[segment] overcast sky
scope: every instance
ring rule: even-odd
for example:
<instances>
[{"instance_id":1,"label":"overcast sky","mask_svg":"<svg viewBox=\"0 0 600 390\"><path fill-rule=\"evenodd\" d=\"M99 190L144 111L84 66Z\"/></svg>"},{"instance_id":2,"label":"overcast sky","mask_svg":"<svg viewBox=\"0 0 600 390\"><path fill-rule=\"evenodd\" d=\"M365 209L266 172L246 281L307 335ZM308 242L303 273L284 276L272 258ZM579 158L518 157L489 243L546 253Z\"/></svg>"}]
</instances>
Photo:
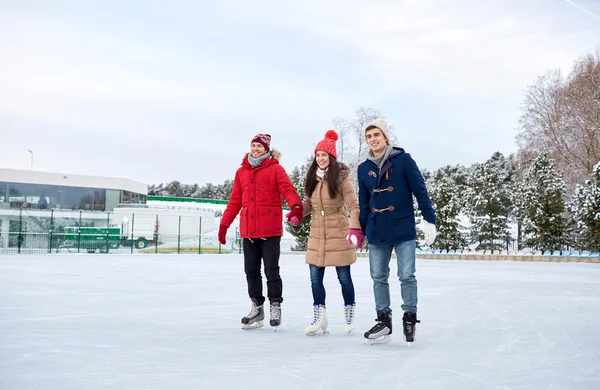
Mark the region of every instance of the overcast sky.
<instances>
[{"instance_id":1,"label":"overcast sky","mask_svg":"<svg viewBox=\"0 0 600 390\"><path fill-rule=\"evenodd\" d=\"M175 180L187 183L219 183L233 176L255 133L270 132L273 146L283 152L282 164L289 172L309 154L336 117L351 118L356 107L377 107L394 125L399 144L412 154L420 167L432 170L447 164L470 164L488 159L495 150L507 154L516 151L518 111L526 86L549 69L561 67L567 72L578 57L600 46L600 0L376 0L130 1L90 1L0 0L0 168L30 169L30 150L34 151L34 170L122 177L150 184Z\"/></svg>"}]
</instances>

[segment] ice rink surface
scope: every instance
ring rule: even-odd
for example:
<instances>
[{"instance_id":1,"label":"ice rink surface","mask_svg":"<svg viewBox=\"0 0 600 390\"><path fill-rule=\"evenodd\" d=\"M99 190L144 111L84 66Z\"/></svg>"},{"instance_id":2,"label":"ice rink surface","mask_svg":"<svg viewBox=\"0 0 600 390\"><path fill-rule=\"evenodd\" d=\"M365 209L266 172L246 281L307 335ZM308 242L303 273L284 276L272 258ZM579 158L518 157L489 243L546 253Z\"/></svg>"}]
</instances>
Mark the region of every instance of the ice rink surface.
<instances>
[{"instance_id":1,"label":"ice rink surface","mask_svg":"<svg viewBox=\"0 0 600 390\"><path fill-rule=\"evenodd\" d=\"M392 260L390 281L394 314L393 343L366 347L362 334L374 324L375 315L372 288L367 259L361 258L352 268L357 297L357 329L348 337L343 331L343 312L341 294L334 269L327 269L325 279L330 334L308 338L303 331L312 319L312 301L308 268L302 256L281 256L281 271L284 285L283 326L275 333L268 325L268 310L264 328L244 332L239 321L250 310L241 255L0 255L0 390L80 389L409 389L413 390L470 389L600 389L600 264L418 260L419 318L416 341L409 349L402 338L399 282L395 276L396 266Z\"/></svg>"}]
</instances>

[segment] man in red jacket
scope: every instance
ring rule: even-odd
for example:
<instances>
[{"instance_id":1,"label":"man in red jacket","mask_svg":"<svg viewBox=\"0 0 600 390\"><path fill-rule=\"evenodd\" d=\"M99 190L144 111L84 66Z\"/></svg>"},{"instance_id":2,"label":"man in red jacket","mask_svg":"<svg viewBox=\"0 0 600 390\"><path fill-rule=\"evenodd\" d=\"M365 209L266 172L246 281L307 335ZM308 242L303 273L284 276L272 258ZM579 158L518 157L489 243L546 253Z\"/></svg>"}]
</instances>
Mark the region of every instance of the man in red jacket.
<instances>
[{"instance_id":1,"label":"man in red jacket","mask_svg":"<svg viewBox=\"0 0 600 390\"><path fill-rule=\"evenodd\" d=\"M258 134L252 139L250 152L244 156L241 166L236 173L231 196L222 217L218 237L221 244L226 244L226 231L241 210L240 225L240 235L243 240L244 263L249 295L253 304L250 313L241 320L244 329L263 326L264 316L263 306L265 299L262 292L261 261L264 260L270 310L270 325L277 328L281 322L282 282L279 271L280 243L283 234L282 211L282 196L291 208L291 212L286 215L289 222L295 226L302 220L302 202L289 177L279 162L280 152L270 149L271 136L267 134Z\"/></svg>"}]
</instances>

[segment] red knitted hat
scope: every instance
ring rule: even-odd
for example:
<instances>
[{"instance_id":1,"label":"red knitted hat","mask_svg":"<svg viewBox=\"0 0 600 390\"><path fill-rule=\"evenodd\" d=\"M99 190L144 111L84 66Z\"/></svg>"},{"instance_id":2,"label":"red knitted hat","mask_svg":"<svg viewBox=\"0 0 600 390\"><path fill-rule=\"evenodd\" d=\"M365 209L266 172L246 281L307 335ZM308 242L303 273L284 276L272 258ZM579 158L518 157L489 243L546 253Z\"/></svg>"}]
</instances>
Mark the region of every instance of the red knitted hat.
<instances>
[{"instance_id":1,"label":"red knitted hat","mask_svg":"<svg viewBox=\"0 0 600 390\"><path fill-rule=\"evenodd\" d=\"M252 139L251 143L257 142L263 145L266 150L266 152L269 152L270 148L271 135L267 134L258 134Z\"/></svg>"},{"instance_id":2,"label":"red knitted hat","mask_svg":"<svg viewBox=\"0 0 600 390\"><path fill-rule=\"evenodd\" d=\"M336 142L338 139L338 134L333 130L328 130L325 134L325 138L318 143L315 148L314 152L315 154L319 150L326 152L332 156L337 159L336 146Z\"/></svg>"}]
</instances>

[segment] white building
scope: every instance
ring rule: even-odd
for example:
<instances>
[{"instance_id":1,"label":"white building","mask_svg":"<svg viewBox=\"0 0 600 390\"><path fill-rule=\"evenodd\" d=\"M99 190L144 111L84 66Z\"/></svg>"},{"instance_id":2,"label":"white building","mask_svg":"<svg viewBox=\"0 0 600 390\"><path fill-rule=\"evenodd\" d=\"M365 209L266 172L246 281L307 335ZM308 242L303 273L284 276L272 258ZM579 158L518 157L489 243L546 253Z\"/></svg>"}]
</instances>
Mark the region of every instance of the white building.
<instances>
[{"instance_id":1,"label":"white building","mask_svg":"<svg viewBox=\"0 0 600 390\"><path fill-rule=\"evenodd\" d=\"M0 169L0 246L8 249L10 236L23 230L23 221L27 222L28 226L36 227L40 234L48 232L57 222L68 225L97 226L115 225L121 227L124 222L129 222L126 227L135 226L136 231L147 225L159 226L161 234L168 235L179 234L196 235L215 229L215 212L208 210L188 210L147 205L148 185L143 183L121 178L80 175L76 174L7 169ZM29 234L30 245L39 245L33 243L35 237ZM138 235L133 232L124 232L125 235ZM158 218L160 223L154 223ZM202 217L202 224L198 223Z\"/></svg>"}]
</instances>

